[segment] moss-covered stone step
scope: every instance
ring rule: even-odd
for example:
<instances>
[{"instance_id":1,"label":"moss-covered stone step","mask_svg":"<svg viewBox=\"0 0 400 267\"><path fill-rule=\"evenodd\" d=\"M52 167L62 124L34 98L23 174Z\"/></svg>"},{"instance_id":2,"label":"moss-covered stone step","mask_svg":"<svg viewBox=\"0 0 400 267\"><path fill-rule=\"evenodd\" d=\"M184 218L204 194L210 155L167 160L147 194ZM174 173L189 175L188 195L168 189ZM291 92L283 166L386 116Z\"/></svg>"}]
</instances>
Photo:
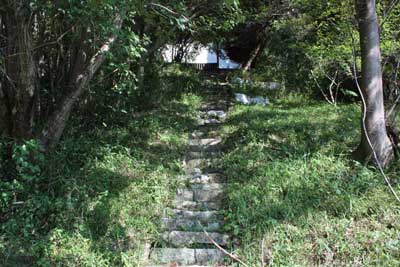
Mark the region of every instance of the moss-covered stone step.
<instances>
[{"instance_id":1,"label":"moss-covered stone step","mask_svg":"<svg viewBox=\"0 0 400 267\"><path fill-rule=\"evenodd\" d=\"M177 248L182 247L186 247L196 245L209 245L213 243L210 238L219 245L223 247L227 246L231 240L230 235L213 232L208 233L209 237L203 232L199 232L177 231L169 231L171 232L166 232L162 234L163 240L172 246Z\"/></svg>"},{"instance_id":2,"label":"moss-covered stone step","mask_svg":"<svg viewBox=\"0 0 400 267\"><path fill-rule=\"evenodd\" d=\"M195 159L212 159L210 160L216 159L221 157L221 152L219 151L188 151L187 155L186 156L186 160L189 161Z\"/></svg>"},{"instance_id":3,"label":"moss-covered stone step","mask_svg":"<svg viewBox=\"0 0 400 267\"><path fill-rule=\"evenodd\" d=\"M212 110L201 111L199 114L200 118L204 119L208 119L212 118L217 119L222 121L223 120L226 118L226 112L223 110L218 110L210 109Z\"/></svg>"},{"instance_id":4,"label":"moss-covered stone step","mask_svg":"<svg viewBox=\"0 0 400 267\"><path fill-rule=\"evenodd\" d=\"M209 211L211 210L205 211L194 211L178 209L167 209L167 215L172 218L182 219L191 220L196 220L202 223L206 223L210 222L217 221L221 218L221 216L218 211Z\"/></svg>"},{"instance_id":5,"label":"moss-covered stone step","mask_svg":"<svg viewBox=\"0 0 400 267\"><path fill-rule=\"evenodd\" d=\"M219 200L211 202L207 202L189 201L175 201L175 200L171 203L171 207L175 208L176 209L183 209L195 211L199 211L216 210L221 209L222 205L221 201Z\"/></svg>"},{"instance_id":6,"label":"moss-covered stone step","mask_svg":"<svg viewBox=\"0 0 400 267\"><path fill-rule=\"evenodd\" d=\"M167 231L184 231L197 232L201 232L204 230L208 232L218 232L221 230L223 223L222 221L206 222L201 223L200 221L196 220L185 219L169 218L162 218L162 228L160 229Z\"/></svg>"},{"instance_id":7,"label":"moss-covered stone step","mask_svg":"<svg viewBox=\"0 0 400 267\"><path fill-rule=\"evenodd\" d=\"M189 139L188 143L189 149L189 151L194 152L200 152L204 151L215 152L220 150L221 148L222 140L219 136L214 138L209 138L193 139Z\"/></svg>"},{"instance_id":8,"label":"moss-covered stone step","mask_svg":"<svg viewBox=\"0 0 400 267\"><path fill-rule=\"evenodd\" d=\"M218 132L218 127L201 127L203 128L194 131L189 135L191 139L209 138L214 138L219 136L220 134L219 130Z\"/></svg>"},{"instance_id":9,"label":"moss-covered stone step","mask_svg":"<svg viewBox=\"0 0 400 267\"><path fill-rule=\"evenodd\" d=\"M186 188L178 190L178 193L174 200L175 203L180 202L187 201L210 202L216 202L222 200L224 196L224 190L222 187L220 188L213 187L216 185L214 184L210 184L212 186L208 187L207 186L208 184L204 184L205 187L200 187Z\"/></svg>"},{"instance_id":10,"label":"moss-covered stone step","mask_svg":"<svg viewBox=\"0 0 400 267\"><path fill-rule=\"evenodd\" d=\"M217 172L215 173L195 174L187 178L187 181L192 184L202 184L221 183L226 183L227 179L221 173Z\"/></svg>"},{"instance_id":11,"label":"moss-covered stone step","mask_svg":"<svg viewBox=\"0 0 400 267\"><path fill-rule=\"evenodd\" d=\"M210 126L214 126L222 124L224 121L219 119L211 118L207 119L197 118L196 126L197 125L199 127Z\"/></svg>"},{"instance_id":12,"label":"moss-covered stone step","mask_svg":"<svg viewBox=\"0 0 400 267\"><path fill-rule=\"evenodd\" d=\"M185 167L186 173L191 174L203 173L212 172L216 172L221 171L218 169L218 165L222 162L220 158L199 158L195 159L191 159L187 161Z\"/></svg>"},{"instance_id":13,"label":"moss-covered stone step","mask_svg":"<svg viewBox=\"0 0 400 267\"><path fill-rule=\"evenodd\" d=\"M224 254L220 251L216 249L200 249L178 248L156 248L151 252L150 257L150 262L158 264L199 264L199 265L212 263L213 264L217 264L224 263Z\"/></svg>"}]
</instances>

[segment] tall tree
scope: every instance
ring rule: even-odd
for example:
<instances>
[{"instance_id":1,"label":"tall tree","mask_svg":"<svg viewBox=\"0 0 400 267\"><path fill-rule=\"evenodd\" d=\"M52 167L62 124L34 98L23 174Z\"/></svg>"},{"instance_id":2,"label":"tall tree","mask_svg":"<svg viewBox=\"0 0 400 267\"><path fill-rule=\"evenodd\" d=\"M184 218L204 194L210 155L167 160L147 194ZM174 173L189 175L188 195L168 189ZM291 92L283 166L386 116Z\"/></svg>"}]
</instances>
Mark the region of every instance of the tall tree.
<instances>
[{"instance_id":1,"label":"tall tree","mask_svg":"<svg viewBox=\"0 0 400 267\"><path fill-rule=\"evenodd\" d=\"M1 80L0 93L0 127L0 134L4 134L15 141L34 138L41 140L44 150L53 147L60 138L71 113L72 108L88 87L95 74L104 62L111 47L116 41L118 32L121 28L124 15L120 13L120 9L107 6L105 1L97 3L70 3L58 1L52 6L40 1L31 3L21 0L1 0L0 17L0 45L2 49L2 57L0 63L0 70L4 76ZM103 16L101 21L96 17L102 11L109 16ZM90 15L82 19L81 13ZM98 19L98 26L93 23L94 19Z\"/></svg>"},{"instance_id":2,"label":"tall tree","mask_svg":"<svg viewBox=\"0 0 400 267\"><path fill-rule=\"evenodd\" d=\"M3 97L5 105L7 106L8 124L5 128L8 133L18 139L28 138L32 136L34 109L34 101L36 90L36 83L37 79L36 64L33 53L33 47L31 31L31 13L25 1L20 0L16 1L10 1L8 6L9 10L3 17L4 26L7 36L6 47L4 51L5 55L5 64L4 71L6 75L6 79L11 85L3 87Z\"/></svg>"},{"instance_id":3,"label":"tall tree","mask_svg":"<svg viewBox=\"0 0 400 267\"><path fill-rule=\"evenodd\" d=\"M363 97L363 111L365 115L362 126L362 130L361 141L357 149L354 154L358 160L370 160L375 150L377 158L383 166L387 165L393 157L393 148L387 134L386 127L383 94L380 39L378 19L376 11L375 0L355 0L356 15L358 20L361 51L361 60L362 64L361 73L361 90Z\"/></svg>"},{"instance_id":4,"label":"tall tree","mask_svg":"<svg viewBox=\"0 0 400 267\"><path fill-rule=\"evenodd\" d=\"M42 132L41 138L41 142L45 149L50 148L55 146L61 137L66 125L66 123L70 116L73 106L85 90L95 74L104 62L106 58L106 54L110 51L111 47L115 42L117 38L117 33L113 32L109 38L91 58L85 65L82 71L78 73L76 77L72 77L72 83L71 87L73 88L69 94L65 97L59 107L49 119L45 128ZM116 30L120 30L122 26L122 18L120 14L117 14L113 24L114 24Z\"/></svg>"}]
</instances>

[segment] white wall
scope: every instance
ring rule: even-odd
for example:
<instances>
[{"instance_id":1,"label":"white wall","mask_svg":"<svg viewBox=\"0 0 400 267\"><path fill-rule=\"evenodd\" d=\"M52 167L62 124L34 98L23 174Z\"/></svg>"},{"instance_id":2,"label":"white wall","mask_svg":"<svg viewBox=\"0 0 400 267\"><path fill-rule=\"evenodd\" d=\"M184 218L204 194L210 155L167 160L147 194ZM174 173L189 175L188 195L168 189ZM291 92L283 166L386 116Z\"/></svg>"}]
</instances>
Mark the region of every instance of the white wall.
<instances>
[{"instance_id":1,"label":"white wall","mask_svg":"<svg viewBox=\"0 0 400 267\"><path fill-rule=\"evenodd\" d=\"M217 56L215 52L207 46L201 46L198 48L192 45L189 50L189 56L185 57L184 62L194 64L198 64L217 63ZM241 67L241 65L231 60L227 57L226 53L223 49L221 54L219 62L219 69L237 69ZM172 62L172 56L173 48L170 44L164 49L163 54L164 60L167 62Z\"/></svg>"},{"instance_id":2,"label":"white wall","mask_svg":"<svg viewBox=\"0 0 400 267\"><path fill-rule=\"evenodd\" d=\"M237 63L234 61L230 60L228 56L227 56L225 51L223 50L221 50L222 56L220 56L219 67L219 69L239 69L241 68L241 64Z\"/></svg>"}]
</instances>

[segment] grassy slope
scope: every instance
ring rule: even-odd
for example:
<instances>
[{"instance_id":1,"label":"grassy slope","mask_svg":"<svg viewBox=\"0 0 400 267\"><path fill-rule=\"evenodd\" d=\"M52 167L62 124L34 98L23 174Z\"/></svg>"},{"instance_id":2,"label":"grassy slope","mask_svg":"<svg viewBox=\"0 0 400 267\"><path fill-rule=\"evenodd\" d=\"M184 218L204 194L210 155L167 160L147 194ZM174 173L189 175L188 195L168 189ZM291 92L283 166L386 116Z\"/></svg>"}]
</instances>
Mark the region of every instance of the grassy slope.
<instances>
[{"instance_id":1,"label":"grassy slope","mask_svg":"<svg viewBox=\"0 0 400 267\"><path fill-rule=\"evenodd\" d=\"M238 235L241 241L237 253L252 266L259 266L260 240L265 239L265 256L276 266L400 266L399 210L381 179L375 172L348 160L348 152L356 145L359 110L355 105L344 105L337 108L321 103L287 97L270 107L235 106L224 129L227 147L224 164L232 186L228 195L227 229ZM166 99L161 106L152 111L125 115L117 121L110 119L102 123L103 114L93 122L90 116L70 127L60 148L23 199L25 203L8 222L0 226L0 266L23 266L19 255L33 255L25 260L28 266L100 266L139 266L141 249L144 244L157 238L158 219L163 209L175 192L176 182L174 178L182 171L181 163L188 131L193 125L194 111L202 98L194 94L182 94L180 98ZM397 178L399 172L392 168L391 176Z\"/></svg>"},{"instance_id":2,"label":"grassy slope","mask_svg":"<svg viewBox=\"0 0 400 267\"><path fill-rule=\"evenodd\" d=\"M224 129L225 136L228 147L224 164L232 186L228 195L229 202L226 216L229 222L228 229L240 236L241 242L237 252L243 260L251 266L260 266L261 244L264 238L264 248L265 262L278 266L400 266L400 209L384 184L383 180L376 172L350 160L348 154L357 145L359 122L359 108L355 105L341 105L336 107L320 102L311 102L303 99L288 98L271 106L266 107L250 106L235 106ZM398 172L393 168L390 174L398 182Z\"/></svg>"},{"instance_id":3,"label":"grassy slope","mask_svg":"<svg viewBox=\"0 0 400 267\"><path fill-rule=\"evenodd\" d=\"M182 172L182 159L185 153L188 133L194 122L194 112L201 98L187 92L176 99L170 99L152 111L126 115L127 120L100 122L94 123L94 127L80 124L70 128L61 146L48 162L39 187L26 198L24 207L0 228L0 266L31 266L106 267L113 266L140 266L143 244L156 239L160 217L165 206L174 194L177 182L175 178ZM29 257L20 257L23 255L32 255ZM85 119L79 123L86 123Z\"/></svg>"}]
</instances>

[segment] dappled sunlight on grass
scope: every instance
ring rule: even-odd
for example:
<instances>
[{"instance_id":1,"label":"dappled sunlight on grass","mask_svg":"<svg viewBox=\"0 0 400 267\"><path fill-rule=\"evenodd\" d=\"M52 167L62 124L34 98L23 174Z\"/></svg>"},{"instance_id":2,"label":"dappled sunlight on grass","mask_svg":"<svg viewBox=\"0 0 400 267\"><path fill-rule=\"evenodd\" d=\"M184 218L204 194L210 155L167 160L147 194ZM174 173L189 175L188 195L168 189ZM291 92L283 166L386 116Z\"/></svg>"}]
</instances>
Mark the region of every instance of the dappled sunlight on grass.
<instances>
[{"instance_id":1,"label":"dappled sunlight on grass","mask_svg":"<svg viewBox=\"0 0 400 267\"><path fill-rule=\"evenodd\" d=\"M46 174L41 180L42 190L26 201L26 209L21 209L17 215L4 226L8 233L5 240L1 239L1 243L8 245L0 248L0 255L8 255L5 263L23 266L23 255L34 255L25 262L29 267L39 254L44 266L127 266L138 265L141 259L142 246L156 239L158 229L159 219L165 206L173 196L178 182L176 178L183 171L182 160L186 150L186 144L189 130L193 128L195 121L194 114L202 98L193 93L183 93L178 97L165 102L158 109L132 114L123 114L126 118L115 119L104 117L103 122L94 127L90 124L80 123L71 128L59 148L47 163ZM32 207L35 207L35 217L32 218Z\"/></svg>"},{"instance_id":2,"label":"dappled sunlight on grass","mask_svg":"<svg viewBox=\"0 0 400 267\"><path fill-rule=\"evenodd\" d=\"M351 160L348 153L357 145L359 135L359 107L355 105L341 105L337 107L323 103L315 102L299 104L282 101L269 107L249 106L236 106L232 111L224 129L226 151L223 164L230 183L226 216L228 221L228 228L241 238L242 243L239 252L242 258L253 266L257 266L259 262L261 239L266 239L269 252L267 261L273 261L276 266L357 266L357 260L364 266L397 266L400 262L399 249L391 249L386 245L397 241L400 234L399 216L400 212L378 173ZM370 231L376 231L375 242L371 242ZM384 217L389 219L382 221Z\"/></svg>"}]
</instances>

